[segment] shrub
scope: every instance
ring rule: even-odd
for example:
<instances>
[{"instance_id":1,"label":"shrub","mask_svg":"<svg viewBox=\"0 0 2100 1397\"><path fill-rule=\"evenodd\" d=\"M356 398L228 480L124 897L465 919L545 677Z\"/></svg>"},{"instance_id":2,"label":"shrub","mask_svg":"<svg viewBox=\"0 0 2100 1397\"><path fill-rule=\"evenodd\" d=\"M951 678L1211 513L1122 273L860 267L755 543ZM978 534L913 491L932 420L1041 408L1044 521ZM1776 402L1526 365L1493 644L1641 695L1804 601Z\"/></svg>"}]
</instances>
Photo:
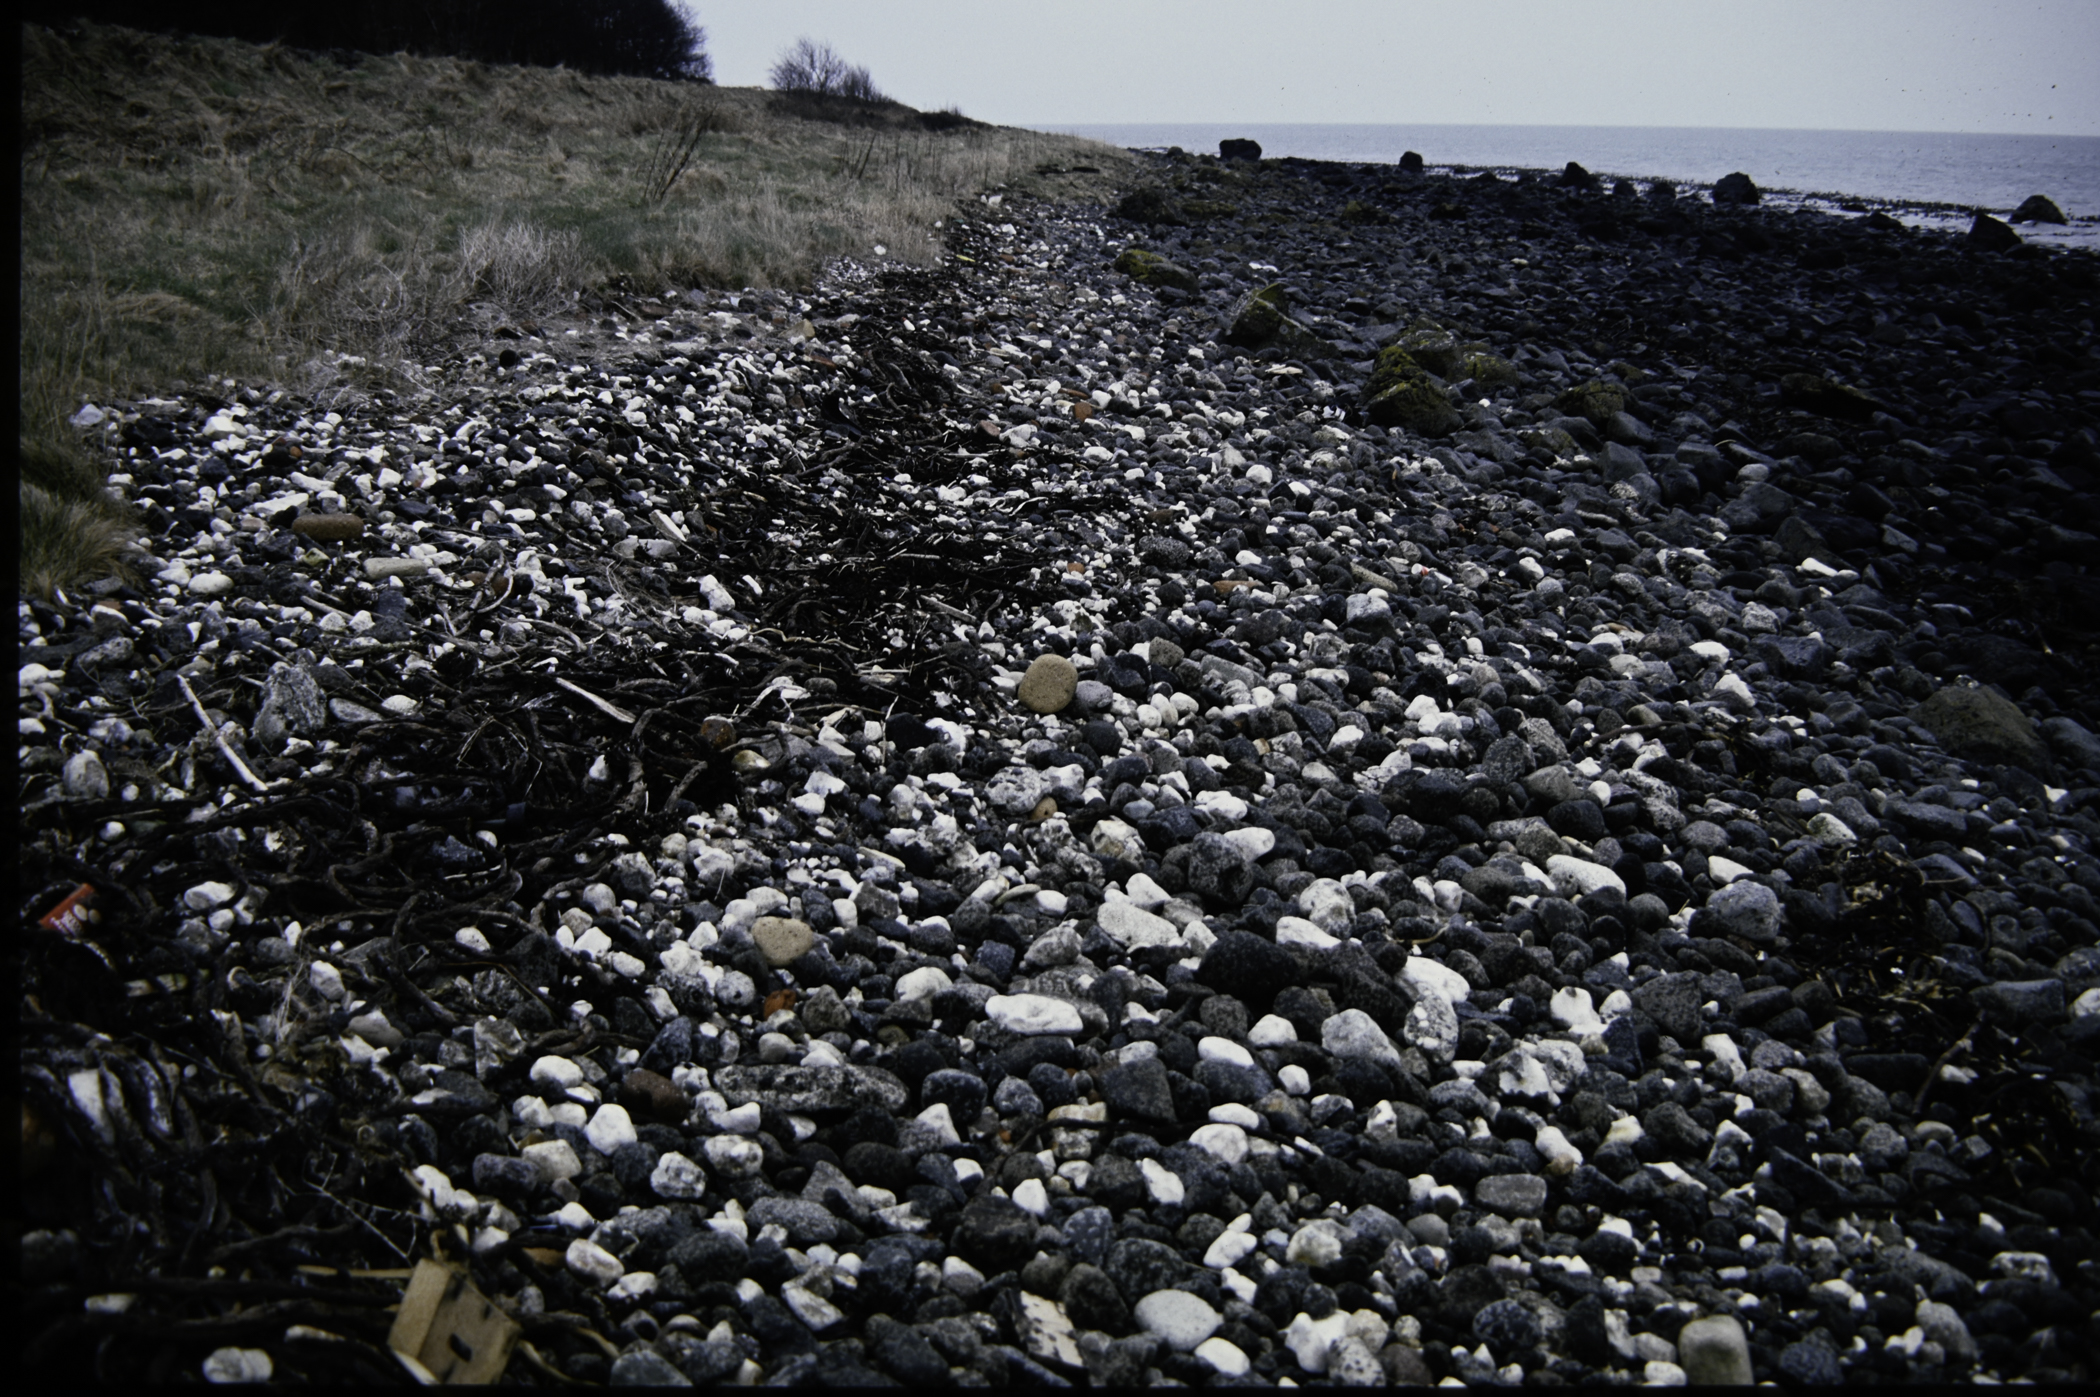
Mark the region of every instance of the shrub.
<instances>
[{"instance_id":1,"label":"shrub","mask_svg":"<svg viewBox=\"0 0 2100 1397\"><path fill-rule=\"evenodd\" d=\"M778 91L814 93L823 96L845 97L866 102L881 102L889 100L874 84L867 68L849 64L827 43L819 43L805 37L799 39L782 54L770 72L771 85Z\"/></svg>"}]
</instances>

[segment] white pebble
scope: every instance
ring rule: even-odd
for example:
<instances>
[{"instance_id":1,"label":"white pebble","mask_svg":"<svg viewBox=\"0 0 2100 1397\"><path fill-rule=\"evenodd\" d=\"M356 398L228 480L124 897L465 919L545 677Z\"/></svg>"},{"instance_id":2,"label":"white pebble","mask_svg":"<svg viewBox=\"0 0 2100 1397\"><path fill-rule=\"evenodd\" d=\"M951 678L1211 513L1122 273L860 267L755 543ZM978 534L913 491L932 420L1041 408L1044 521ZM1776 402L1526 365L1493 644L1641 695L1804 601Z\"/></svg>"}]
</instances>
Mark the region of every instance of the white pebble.
<instances>
[{"instance_id":1,"label":"white pebble","mask_svg":"<svg viewBox=\"0 0 2100 1397\"><path fill-rule=\"evenodd\" d=\"M1554 993L1550 1002L1550 1014L1553 1022L1562 1029L1582 1034L1602 1033L1604 1025L1594 1010L1592 996L1588 990L1577 986L1567 986Z\"/></svg>"},{"instance_id":2,"label":"white pebble","mask_svg":"<svg viewBox=\"0 0 2100 1397\"><path fill-rule=\"evenodd\" d=\"M708 1164L724 1176L734 1179L747 1178L757 1173L763 1162L763 1150L757 1143L736 1134L709 1136L703 1148Z\"/></svg>"},{"instance_id":3,"label":"white pebble","mask_svg":"<svg viewBox=\"0 0 2100 1397\"><path fill-rule=\"evenodd\" d=\"M985 1012L994 1023L1009 1032L1027 1036L1042 1035L1076 1035L1083 1030L1083 1020L1077 1006L1042 994L996 995L986 1001Z\"/></svg>"},{"instance_id":4,"label":"white pebble","mask_svg":"<svg viewBox=\"0 0 2100 1397\"><path fill-rule=\"evenodd\" d=\"M1212 1123L1198 1128L1190 1137L1191 1142L1228 1165L1244 1162L1249 1150L1248 1136L1241 1126L1223 1123Z\"/></svg>"},{"instance_id":5,"label":"white pebble","mask_svg":"<svg viewBox=\"0 0 2100 1397\"><path fill-rule=\"evenodd\" d=\"M1042 1180L1031 1178L1023 1181L1012 1190L1011 1199L1017 1206L1039 1218L1047 1215L1049 1204L1048 1190Z\"/></svg>"},{"instance_id":6,"label":"white pebble","mask_svg":"<svg viewBox=\"0 0 2100 1397\"><path fill-rule=\"evenodd\" d=\"M341 974L334 966L324 961L315 961L310 965L308 976L310 985L315 991L331 1001L341 1000L346 992Z\"/></svg>"},{"instance_id":7,"label":"white pebble","mask_svg":"<svg viewBox=\"0 0 2100 1397\"><path fill-rule=\"evenodd\" d=\"M623 1275L625 1268L618 1258L608 1251L587 1239L579 1237L570 1243L564 1256L569 1269L580 1277L602 1287L609 1287Z\"/></svg>"},{"instance_id":8,"label":"white pebble","mask_svg":"<svg viewBox=\"0 0 2100 1397\"><path fill-rule=\"evenodd\" d=\"M1259 1248L1260 1240L1251 1233L1243 1231L1229 1231L1218 1236L1208 1248L1203 1259L1203 1264L1210 1269L1223 1269L1235 1266Z\"/></svg>"},{"instance_id":9,"label":"white pebble","mask_svg":"<svg viewBox=\"0 0 2100 1397\"><path fill-rule=\"evenodd\" d=\"M1144 1296L1133 1309L1134 1316L1141 1328L1165 1342L1169 1347L1181 1352L1191 1352L1214 1334L1222 1322L1221 1315L1199 1296L1180 1290L1160 1290Z\"/></svg>"},{"instance_id":10,"label":"white pebble","mask_svg":"<svg viewBox=\"0 0 2100 1397\"><path fill-rule=\"evenodd\" d=\"M1250 1043L1258 1047L1276 1047L1297 1042L1298 1036L1295 1028L1288 1020L1270 1013L1257 1021L1250 1030L1248 1036Z\"/></svg>"},{"instance_id":11,"label":"white pebble","mask_svg":"<svg viewBox=\"0 0 2100 1397\"><path fill-rule=\"evenodd\" d=\"M208 881L194 886L186 890L183 897L186 906L193 911L209 911L223 906L232 901L236 894L236 889L224 882Z\"/></svg>"},{"instance_id":12,"label":"white pebble","mask_svg":"<svg viewBox=\"0 0 2100 1397\"><path fill-rule=\"evenodd\" d=\"M227 1346L216 1349L203 1361L202 1374L207 1381L216 1384L258 1383L268 1381L274 1373L273 1361L267 1351Z\"/></svg>"},{"instance_id":13,"label":"white pebble","mask_svg":"<svg viewBox=\"0 0 2100 1397\"><path fill-rule=\"evenodd\" d=\"M1185 1198L1185 1187L1180 1177L1162 1165L1157 1160L1148 1159L1140 1161L1140 1172L1145 1179L1152 1198L1156 1204L1163 1206L1179 1206Z\"/></svg>"},{"instance_id":14,"label":"white pebble","mask_svg":"<svg viewBox=\"0 0 2100 1397\"><path fill-rule=\"evenodd\" d=\"M574 1062L564 1057L547 1054L536 1061L530 1070L530 1079L536 1084L564 1091L580 1084L583 1080L582 1071Z\"/></svg>"},{"instance_id":15,"label":"white pebble","mask_svg":"<svg viewBox=\"0 0 2100 1397\"><path fill-rule=\"evenodd\" d=\"M582 1166L572 1145L566 1139L554 1139L525 1145L520 1152L521 1157L532 1162L544 1183L573 1177L582 1172Z\"/></svg>"},{"instance_id":16,"label":"white pebble","mask_svg":"<svg viewBox=\"0 0 2100 1397\"><path fill-rule=\"evenodd\" d=\"M1403 968L1401 977L1418 996L1424 988L1433 991L1452 1004L1467 1001L1471 987L1462 974L1429 957L1417 953L1410 955Z\"/></svg>"},{"instance_id":17,"label":"white pebble","mask_svg":"<svg viewBox=\"0 0 2100 1397\"><path fill-rule=\"evenodd\" d=\"M1215 1336L1206 1340L1195 1348L1194 1355L1208 1363L1221 1375L1228 1378L1245 1377L1251 1370L1251 1361L1243 1350L1228 1340Z\"/></svg>"},{"instance_id":18,"label":"white pebble","mask_svg":"<svg viewBox=\"0 0 2100 1397\"><path fill-rule=\"evenodd\" d=\"M694 1199L700 1197L706 1190L706 1175L697 1163L681 1153L674 1151L663 1154L652 1171L650 1181L651 1189L657 1196L672 1199Z\"/></svg>"},{"instance_id":19,"label":"white pebble","mask_svg":"<svg viewBox=\"0 0 2100 1397\"><path fill-rule=\"evenodd\" d=\"M1278 919L1275 937L1276 944L1283 946L1303 946L1313 949L1330 949L1342 943L1338 938L1321 929L1317 924L1307 919L1294 916L1285 916Z\"/></svg>"}]
</instances>

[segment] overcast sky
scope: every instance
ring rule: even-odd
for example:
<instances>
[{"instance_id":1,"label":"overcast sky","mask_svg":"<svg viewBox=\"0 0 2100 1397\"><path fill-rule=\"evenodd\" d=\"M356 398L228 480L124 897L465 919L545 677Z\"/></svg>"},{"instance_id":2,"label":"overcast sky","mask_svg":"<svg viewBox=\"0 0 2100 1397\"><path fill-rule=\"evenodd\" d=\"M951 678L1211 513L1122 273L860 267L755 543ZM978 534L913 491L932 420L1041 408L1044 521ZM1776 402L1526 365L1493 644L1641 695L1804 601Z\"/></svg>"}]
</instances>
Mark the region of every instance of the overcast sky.
<instances>
[{"instance_id":1,"label":"overcast sky","mask_svg":"<svg viewBox=\"0 0 2100 1397\"><path fill-rule=\"evenodd\" d=\"M1408 0L1037 0L776 0L739 4L681 0L707 30L718 82L758 87L781 49L802 35L829 42L897 99L928 110L953 104L980 120L1043 127L1086 123L1259 122L1693 126L2100 135L2100 0L1498 0L1476 5Z\"/></svg>"}]
</instances>

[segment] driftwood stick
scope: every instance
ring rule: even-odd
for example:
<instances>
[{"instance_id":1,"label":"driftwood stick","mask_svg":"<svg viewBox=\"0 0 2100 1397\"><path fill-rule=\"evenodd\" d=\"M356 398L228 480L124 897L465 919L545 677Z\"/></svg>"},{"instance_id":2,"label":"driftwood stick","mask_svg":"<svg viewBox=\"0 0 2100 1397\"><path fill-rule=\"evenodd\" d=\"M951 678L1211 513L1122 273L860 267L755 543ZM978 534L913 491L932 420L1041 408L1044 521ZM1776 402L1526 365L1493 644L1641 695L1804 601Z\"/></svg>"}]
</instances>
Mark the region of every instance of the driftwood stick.
<instances>
[{"instance_id":1,"label":"driftwood stick","mask_svg":"<svg viewBox=\"0 0 2100 1397\"><path fill-rule=\"evenodd\" d=\"M210 733L217 746L240 776L258 792L267 793L273 786L261 780L227 742L218 727L214 724L186 678L178 673L177 681L206 731Z\"/></svg>"}]
</instances>

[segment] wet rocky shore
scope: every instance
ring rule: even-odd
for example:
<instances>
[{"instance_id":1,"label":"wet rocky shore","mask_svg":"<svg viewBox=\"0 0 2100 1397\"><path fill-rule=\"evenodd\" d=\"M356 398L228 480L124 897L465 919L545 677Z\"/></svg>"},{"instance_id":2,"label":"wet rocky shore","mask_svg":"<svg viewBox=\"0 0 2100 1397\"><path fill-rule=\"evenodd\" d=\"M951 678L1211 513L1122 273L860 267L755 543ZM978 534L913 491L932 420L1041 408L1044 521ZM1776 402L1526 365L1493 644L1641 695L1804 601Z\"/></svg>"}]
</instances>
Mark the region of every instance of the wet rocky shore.
<instances>
[{"instance_id":1,"label":"wet rocky shore","mask_svg":"<svg viewBox=\"0 0 2100 1397\"><path fill-rule=\"evenodd\" d=\"M417 1260L445 1259L514 1324L513 1379L552 1382L956 1385L2090 1381L2096 1341L2094 1058L2100 1054L2100 749L2092 673L2100 614L2095 263L1983 221L1967 238L1757 204L1754 189L1599 188L1577 169L1509 179L1172 153L1118 209L974 200L931 270L841 265L812 292L625 296L443 356L420 396L223 383L82 413L150 527L144 582L19 607L25 1310L39 1374L399 1381L387 1314Z\"/></svg>"}]
</instances>

